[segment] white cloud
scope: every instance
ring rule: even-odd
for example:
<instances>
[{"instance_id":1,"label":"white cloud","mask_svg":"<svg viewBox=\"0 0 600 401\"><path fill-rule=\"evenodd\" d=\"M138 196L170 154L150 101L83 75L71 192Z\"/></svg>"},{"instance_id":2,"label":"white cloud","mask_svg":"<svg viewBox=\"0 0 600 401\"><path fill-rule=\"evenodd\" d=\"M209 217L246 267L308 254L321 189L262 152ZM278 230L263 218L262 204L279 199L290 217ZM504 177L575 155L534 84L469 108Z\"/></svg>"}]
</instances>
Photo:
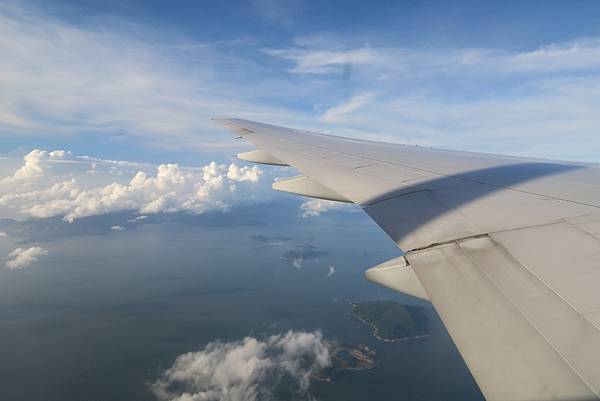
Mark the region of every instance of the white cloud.
<instances>
[{"instance_id":1,"label":"white cloud","mask_svg":"<svg viewBox=\"0 0 600 401\"><path fill-rule=\"evenodd\" d=\"M346 49L337 49L333 50L329 49L305 49L267 49L263 50L266 54L277 57L293 61L295 65L291 72L298 74L326 74L340 72L340 67L358 64L365 64L375 61L378 57L377 52L368 48Z\"/></svg>"},{"instance_id":2,"label":"white cloud","mask_svg":"<svg viewBox=\"0 0 600 401\"><path fill-rule=\"evenodd\" d=\"M301 203L300 208L302 212L302 217L315 217L321 214L330 210L339 209L344 207L345 205L341 203L327 200L317 199L312 199Z\"/></svg>"},{"instance_id":3,"label":"white cloud","mask_svg":"<svg viewBox=\"0 0 600 401\"><path fill-rule=\"evenodd\" d=\"M234 164L226 165L212 162L199 168L186 168L173 164L163 164L151 169L146 165L144 169L133 173L132 167L138 167L135 163L108 161L86 157L78 157L64 151L50 152L35 150L24 157L24 165L11 177L7 178L12 184L0 188L0 207L13 210L27 216L44 218L63 215L65 220L71 222L78 218L123 210L136 210L142 213L189 211L195 213L201 213L207 210L227 210L232 202L251 199L248 189L258 182L263 173L257 166L247 167L240 167ZM107 163L111 166L106 176L114 178L118 177L120 181L113 181L103 185L93 185L88 182L90 176L85 173L90 163ZM53 170L40 163L41 159L57 159L66 158L75 164L60 165L67 168L62 170L60 175L55 175ZM68 168L74 166L78 167L81 174L74 174ZM123 171L134 176L127 180ZM44 180L38 179L45 174ZM15 178L19 173L20 179ZM139 220L145 217L139 216Z\"/></svg>"},{"instance_id":4,"label":"white cloud","mask_svg":"<svg viewBox=\"0 0 600 401\"><path fill-rule=\"evenodd\" d=\"M34 246L36 247L22 248L17 248L9 254L9 259L6 263L6 267L10 269L18 269L27 267L33 263L37 261L39 256L46 255L48 251L40 247Z\"/></svg>"},{"instance_id":5,"label":"white cloud","mask_svg":"<svg viewBox=\"0 0 600 401\"><path fill-rule=\"evenodd\" d=\"M13 176L4 178L0 182L5 185L15 182L30 180L39 178L44 175L44 163L59 160L66 160L71 153L60 150L49 152L42 150L36 149L24 156L24 165L15 172Z\"/></svg>"},{"instance_id":6,"label":"white cloud","mask_svg":"<svg viewBox=\"0 0 600 401\"><path fill-rule=\"evenodd\" d=\"M517 53L508 56L508 67L517 70L542 71L567 71L596 69L600 68L600 38L584 38L563 43L556 43L543 46L533 51Z\"/></svg>"},{"instance_id":7,"label":"white cloud","mask_svg":"<svg viewBox=\"0 0 600 401\"><path fill-rule=\"evenodd\" d=\"M332 125L325 127L317 127L317 131L327 130L333 134L448 148L561 159L597 161L600 150L597 128L600 124L600 115L594 111L600 108L600 98L596 95L600 86L600 38L580 38L568 42L545 45L533 50L515 51L488 48L416 49L397 47L382 48L361 46L345 48L344 52L369 54L368 62L352 64L350 83L339 86L339 77L328 79L304 75L302 82L306 88L317 88L326 95L315 101L314 111L322 117L314 121ZM339 58L333 57L333 64L319 62L324 54L335 53L353 39L333 38L320 39L298 40L296 46L269 50L268 54L295 63L291 70L326 73L340 71ZM347 86L359 89L355 97L347 100ZM378 95L369 97L365 93Z\"/></svg>"},{"instance_id":8,"label":"white cloud","mask_svg":"<svg viewBox=\"0 0 600 401\"><path fill-rule=\"evenodd\" d=\"M125 227L118 225L113 225L115 226L111 226L110 229L114 231L121 231L125 230Z\"/></svg>"},{"instance_id":9,"label":"white cloud","mask_svg":"<svg viewBox=\"0 0 600 401\"><path fill-rule=\"evenodd\" d=\"M247 181L252 182L258 182L261 172L261 170L255 165L251 167L245 166L241 168L234 164L230 164L229 168L227 172L227 178L228 178L234 181L241 182Z\"/></svg>"},{"instance_id":10,"label":"white cloud","mask_svg":"<svg viewBox=\"0 0 600 401\"><path fill-rule=\"evenodd\" d=\"M146 215L141 215L139 216L138 216L133 219L128 219L127 222L132 223L139 222L139 221L147 219L149 217Z\"/></svg>"},{"instance_id":11,"label":"white cloud","mask_svg":"<svg viewBox=\"0 0 600 401\"><path fill-rule=\"evenodd\" d=\"M328 277L333 275L336 271L334 266L332 265L330 265L328 269L327 277L328 275Z\"/></svg>"},{"instance_id":12,"label":"white cloud","mask_svg":"<svg viewBox=\"0 0 600 401\"><path fill-rule=\"evenodd\" d=\"M60 150L50 151L35 149L23 156L23 165L19 168L10 176L0 179L1 188L0 193L8 193L10 189L14 188L18 191L26 187L34 187L40 183L47 183L58 177L76 173L109 173L119 175L130 172L135 172L142 168L155 168L154 165L124 161L110 160L96 158L88 156L75 156L70 151Z\"/></svg>"},{"instance_id":13,"label":"white cloud","mask_svg":"<svg viewBox=\"0 0 600 401\"><path fill-rule=\"evenodd\" d=\"M4 237L8 237L8 236L5 232L1 231L0 232L0 238Z\"/></svg>"},{"instance_id":14,"label":"white cloud","mask_svg":"<svg viewBox=\"0 0 600 401\"><path fill-rule=\"evenodd\" d=\"M366 67L369 72L373 66L382 73L396 71L397 77L385 76L387 82L401 81L408 79L420 79L427 75L451 74L464 73L491 76L500 73L544 73L592 70L600 69L600 38L581 38L566 42L547 44L533 50L520 52L489 48L472 48L434 49L426 50L397 47L342 47L343 39L313 37L296 39L297 46L280 49L271 49L263 50L266 54L294 62L293 72L298 73L320 74L340 71L331 67L351 64Z\"/></svg>"},{"instance_id":15,"label":"white cloud","mask_svg":"<svg viewBox=\"0 0 600 401\"><path fill-rule=\"evenodd\" d=\"M328 344L324 341L320 332L296 332L290 331L284 334L272 336L264 340L248 337L240 341L226 343L218 342L209 343L203 350L180 355L169 369L165 371L157 381L152 384L152 388L159 401L252 401L273 399L275 389L285 382L288 398L297 399L312 399L309 393L310 383L310 375L331 364L331 357Z\"/></svg>"},{"instance_id":16,"label":"white cloud","mask_svg":"<svg viewBox=\"0 0 600 401\"><path fill-rule=\"evenodd\" d=\"M361 93L354 96L347 101L337 106L333 107L329 109L322 115L321 120L325 122L331 123L338 122L342 119L348 114L360 109L372 102L376 94L369 92L364 92L366 93Z\"/></svg>"}]
</instances>

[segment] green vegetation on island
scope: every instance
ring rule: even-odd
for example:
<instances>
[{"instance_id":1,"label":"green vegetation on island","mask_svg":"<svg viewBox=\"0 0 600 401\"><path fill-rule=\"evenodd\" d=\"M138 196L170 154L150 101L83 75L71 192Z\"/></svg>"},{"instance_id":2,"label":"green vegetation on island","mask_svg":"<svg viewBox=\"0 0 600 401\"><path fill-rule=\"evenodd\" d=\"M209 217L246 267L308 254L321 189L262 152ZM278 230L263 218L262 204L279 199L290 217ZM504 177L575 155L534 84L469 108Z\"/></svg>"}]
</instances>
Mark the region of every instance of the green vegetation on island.
<instances>
[{"instance_id":1,"label":"green vegetation on island","mask_svg":"<svg viewBox=\"0 0 600 401\"><path fill-rule=\"evenodd\" d=\"M391 342L424 337L428 336L428 320L424 308L416 306L405 305L392 301L371 301L373 302L351 303L352 309L350 313L358 318L360 321L373 327L375 337L383 341Z\"/></svg>"}]
</instances>

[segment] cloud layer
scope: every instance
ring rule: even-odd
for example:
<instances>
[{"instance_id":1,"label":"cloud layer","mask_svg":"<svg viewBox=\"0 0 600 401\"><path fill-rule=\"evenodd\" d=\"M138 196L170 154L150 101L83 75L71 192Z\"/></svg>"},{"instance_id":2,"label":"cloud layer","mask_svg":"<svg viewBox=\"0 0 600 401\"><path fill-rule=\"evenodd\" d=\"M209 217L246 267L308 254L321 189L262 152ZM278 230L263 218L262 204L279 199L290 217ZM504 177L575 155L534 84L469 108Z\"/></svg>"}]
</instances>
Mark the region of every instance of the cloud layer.
<instances>
[{"instance_id":1,"label":"cloud layer","mask_svg":"<svg viewBox=\"0 0 600 401\"><path fill-rule=\"evenodd\" d=\"M40 256L46 255L48 251L40 247L34 246L35 247L23 248L17 248L11 252L8 256L8 260L5 265L10 269L18 269L25 268L29 266L33 263L37 261Z\"/></svg>"},{"instance_id":2,"label":"cloud layer","mask_svg":"<svg viewBox=\"0 0 600 401\"><path fill-rule=\"evenodd\" d=\"M145 166L145 171L137 171L130 180L124 176L138 166L134 163L109 161L85 157L75 157L70 152L34 150L24 157L24 164L11 176L3 179L0 191L0 207L16 211L22 215L41 218L60 216L70 222L78 218L123 210L135 210L144 213L187 211L198 213L213 209L227 210L232 202L250 197L247 191L250 185L257 183L263 173L258 167L218 164L214 161L199 168L183 168L175 164L164 164L157 166ZM100 170L101 165L110 178L120 180L96 186L90 177Z\"/></svg>"},{"instance_id":3,"label":"cloud layer","mask_svg":"<svg viewBox=\"0 0 600 401\"><path fill-rule=\"evenodd\" d=\"M218 342L209 343L203 350L180 355L171 367L165 371L157 381L152 384L152 389L160 401L241 401L272 400L282 391L289 400L309 398L310 375L332 364L328 343L324 341L320 332L298 332L290 331L284 334L272 336L264 340L251 337L247 337L240 341L226 343Z\"/></svg>"}]
</instances>

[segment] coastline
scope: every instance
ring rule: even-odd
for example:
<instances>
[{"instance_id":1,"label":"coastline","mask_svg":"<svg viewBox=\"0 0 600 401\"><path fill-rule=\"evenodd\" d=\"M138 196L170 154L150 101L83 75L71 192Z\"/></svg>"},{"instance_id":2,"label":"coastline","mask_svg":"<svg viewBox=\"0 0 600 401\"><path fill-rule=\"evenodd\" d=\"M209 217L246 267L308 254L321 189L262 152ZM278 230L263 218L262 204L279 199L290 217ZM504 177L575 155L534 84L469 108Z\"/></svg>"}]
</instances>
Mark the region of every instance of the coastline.
<instances>
[{"instance_id":1,"label":"coastline","mask_svg":"<svg viewBox=\"0 0 600 401\"><path fill-rule=\"evenodd\" d=\"M355 317L362 323L366 325L372 327L373 331L372 335L377 339L383 342L390 343L400 342L428 338L431 334L422 334L414 336L410 336L399 338L384 338L379 335L379 329L377 325L369 321L364 319L352 311L350 311L349 314ZM350 301L350 304L354 309L356 305Z\"/></svg>"}]
</instances>

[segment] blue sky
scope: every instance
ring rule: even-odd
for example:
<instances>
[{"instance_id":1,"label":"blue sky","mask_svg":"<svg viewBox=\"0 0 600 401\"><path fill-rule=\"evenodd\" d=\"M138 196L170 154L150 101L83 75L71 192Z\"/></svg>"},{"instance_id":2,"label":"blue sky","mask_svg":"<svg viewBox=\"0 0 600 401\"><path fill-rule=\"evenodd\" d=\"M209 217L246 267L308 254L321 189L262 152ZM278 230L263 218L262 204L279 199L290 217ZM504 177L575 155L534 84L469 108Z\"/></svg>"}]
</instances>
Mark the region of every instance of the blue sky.
<instances>
[{"instance_id":1,"label":"blue sky","mask_svg":"<svg viewBox=\"0 0 600 401\"><path fill-rule=\"evenodd\" d=\"M123 295L151 299L125 286L138 279L131 266L143 272L147 255L167 273L182 266L218 283L231 280L233 266L243 273L233 282L260 281L273 270L276 281L263 281L279 292L298 283L293 275L308 272L326 286L356 267L348 293L381 294L362 281L362 271L401 252L357 207L273 192L272 181L295 174L291 168L259 167L236 161L234 155L250 148L210 121L210 117L231 116L353 137L446 148L593 162L600 160L600 1L385 1L210 1L31 1L7 0L0 2L0 255L3 276L13 279L0 282L23 299L49 292L87 302L83 289L96 283L80 274L110 274L109 288L123 273ZM447 337L431 354L450 352L451 361L413 366L420 354L393 354L395 363L411 361L410 369L430 379L432 368L452 384L428 389L443 392L460 381L470 395L475 386ZM316 299L302 292L306 286L328 298L330 294L311 284L297 287L298 296L279 308L297 311L296 302ZM203 326L198 326L204 342L224 335L218 321L210 339ZM142 366L144 374L171 363L162 359ZM389 365L389 384L397 385L396 365ZM104 338L105 344L122 343L118 334ZM31 291L34 280L40 280L47 290ZM349 242L339 243L341 233L353 232ZM253 298L240 297L239 305L250 306ZM240 337L256 328L240 325ZM190 343L184 346L166 359L190 350ZM108 352L105 366L118 367ZM423 387L411 376L404 377L417 388ZM61 290L66 276L72 292ZM263 257L256 250L265 248L270 253ZM248 313L247 320L263 321ZM278 317L266 316L265 325ZM247 245L232 248L227 242ZM328 314L322 321L333 325ZM192 313L201 322L205 315ZM49 342L52 351L61 349Z\"/></svg>"},{"instance_id":2,"label":"blue sky","mask_svg":"<svg viewBox=\"0 0 600 401\"><path fill-rule=\"evenodd\" d=\"M596 2L380 2L307 2L259 0L239 3L118 1L5 2L0 8L0 48L5 56L0 63L0 154L18 157L34 148L60 149L107 158L154 162L176 162L188 164L217 157L226 158L240 147L209 122L209 116L232 115L344 135L451 148L595 161L600 148L597 117L600 58L600 5Z\"/></svg>"},{"instance_id":3,"label":"blue sky","mask_svg":"<svg viewBox=\"0 0 600 401\"><path fill-rule=\"evenodd\" d=\"M7 1L0 4L0 183L0 217L86 216L131 208L140 212L225 210L238 201L269 199L271 180L293 174L292 170L255 168L236 163L234 154L250 148L213 123L210 117L231 116L353 137L465 150L594 162L600 160L600 96L600 4L596 2L412 2L364 3L255 0L241 3L225 2L80 1L42 2ZM302 213L312 216L335 206L317 202L303 203Z\"/></svg>"}]
</instances>

